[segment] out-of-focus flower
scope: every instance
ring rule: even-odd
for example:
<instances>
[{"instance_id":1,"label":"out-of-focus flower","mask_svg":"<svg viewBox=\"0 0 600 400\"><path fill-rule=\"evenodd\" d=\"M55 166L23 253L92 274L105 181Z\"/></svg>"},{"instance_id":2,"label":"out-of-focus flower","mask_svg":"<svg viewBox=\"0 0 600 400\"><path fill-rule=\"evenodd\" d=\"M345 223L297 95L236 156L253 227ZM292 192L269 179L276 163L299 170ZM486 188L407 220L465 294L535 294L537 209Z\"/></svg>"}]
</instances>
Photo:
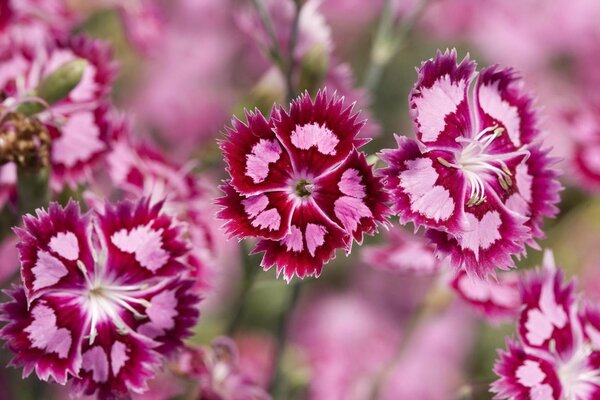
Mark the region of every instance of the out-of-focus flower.
<instances>
[{"instance_id":1,"label":"out-of-focus flower","mask_svg":"<svg viewBox=\"0 0 600 400\"><path fill-rule=\"evenodd\" d=\"M517 285L517 275L512 273L505 273L499 274L497 281L487 280L482 280L474 276L469 276L465 271L460 271L451 282L451 286L460 297L484 316L494 322L503 321L507 319L513 318L518 314L521 304L519 292Z\"/></svg>"},{"instance_id":2,"label":"out-of-focus flower","mask_svg":"<svg viewBox=\"0 0 600 400\"><path fill-rule=\"evenodd\" d=\"M296 311L289 329L291 342L305 355L311 371L308 392L308 399L367 399L373 392L373 384L379 372L393 360L395 352L400 342L401 330L397 319L392 318L391 314L354 292L347 293L312 296Z\"/></svg>"},{"instance_id":3,"label":"out-of-focus flower","mask_svg":"<svg viewBox=\"0 0 600 400\"><path fill-rule=\"evenodd\" d=\"M246 43L243 36L235 28L231 11L233 2L225 0L210 0L201 2L193 1L169 2L170 8L164 19L164 32L152 49L148 49L144 67L140 72L143 84L137 87L126 101L131 112L136 116L135 120L141 130L155 133L164 145L164 153L187 157L198 149L198 145L216 137L233 109L238 88L234 84L246 79L250 81L255 78L249 72L251 65L239 66ZM238 67L244 70L244 76L238 80L235 71Z\"/></svg>"},{"instance_id":4,"label":"out-of-focus flower","mask_svg":"<svg viewBox=\"0 0 600 400\"><path fill-rule=\"evenodd\" d=\"M234 338L239 350L239 370L247 376L259 386L264 388L268 387L274 372L276 352L276 344L274 338L268 334L256 332L244 332Z\"/></svg>"},{"instance_id":5,"label":"out-of-focus flower","mask_svg":"<svg viewBox=\"0 0 600 400\"><path fill-rule=\"evenodd\" d=\"M21 240L19 246L24 286L12 288L8 293L13 299L1 305L1 317L7 323L0 332L15 355L12 364L24 367L25 377L33 372L42 380L53 380L61 384L71 382L77 391L87 394L97 393L99 398L108 399L129 392L143 392L159 364L162 355L168 355L181 346L198 317L197 303L200 299L190 290L194 282L186 278L190 267L183 262L189 246L182 236L182 227L162 212L161 204L150 206L148 200L143 199L137 203L123 202L114 207L107 205L103 213L81 216L77 203L71 202L64 208L54 203L47 210L38 210L37 217L29 215L24 218L24 228L16 230Z\"/></svg>"},{"instance_id":6,"label":"out-of-focus flower","mask_svg":"<svg viewBox=\"0 0 600 400\"><path fill-rule=\"evenodd\" d=\"M238 350L233 340L227 337L220 337L215 339L210 347L187 348L179 357L177 366L178 372L194 380L199 383L199 399L218 400L266 400L271 399L269 395L240 370Z\"/></svg>"},{"instance_id":7,"label":"out-of-focus flower","mask_svg":"<svg viewBox=\"0 0 600 400\"><path fill-rule=\"evenodd\" d=\"M493 274L496 268L508 269L514 266L513 256L525 253L525 245L536 246L535 239L543 237L541 226L544 217L554 216L558 211L556 207L560 185L556 179L557 173L551 166L553 161L542 147L532 100L521 89L520 81L513 70L492 66L481 71L474 85L472 97L469 91L474 79L476 64L466 58L458 64L456 51L448 51L422 64L418 72L419 78L410 95L411 114L417 133L417 140L397 137L398 149L384 151L380 157L389 164L383 171L393 198L393 209L399 216L402 223L413 222L417 227L425 226L430 240L436 244L438 253L450 256L452 266L482 277Z\"/></svg>"},{"instance_id":8,"label":"out-of-focus flower","mask_svg":"<svg viewBox=\"0 0 600 400\"><path fill-rule=\"evenodd\" d=\"M387 375L387 379L382 382L379 393L382 400L411 399L444 400L453 397L451 393L456 393L460 384L463 380L462 371L471 346L473 333L472 327L473 319L469 317L467 310L455 304L446 311L440 314L432 316L424 321L411 335L402 353ZM424 375L429 378L423 380Z\"/></svg>"},{"instance_id":9,"label":"out-of-focus flower","mask_svg":"<svg viewBox=\"0 0 600 400\"><path fill-rule=\"evenodd\" d=\"M600 314L594 309L588 307L580 309L573 292L574 286L572 282L566 284L562 282L562 273L557 270L551 253L547 252L544 257L543 269L528 275L521 283L521 294L523 306L518 324L519 341L507 340L507 351L502 351L494 369L499 378L492 386L492 390L498 399L554 399L572 399L591 400L600 397Z\"/></svg>"},{"instance_id":10,"label":"out-of-focus flower","mask_svg":"<svg viewBox=\"0 0 600 400\"><path fill-rule=\"evenodd\" d=\"M105 43L83 37L76 37L68 39L57 39L50 45L33 49L13 46L0 51L2 62L0 69L0 90L4 95L1 107L3 124L10 122L10 115L15 112L18 114L24 106L35 107L39 106L40 110L35 115L36 120L40 120L51 142L51 152L49 158L51 169L50 184L53 190L60 191L67 185L74 188L84 180L89 179L93 167L108 152L109 146L108 142L112 133L112 114L106 98L111 89L117 67L112 60L110 50ZM64 84L56 74L67 73L71 70L77 73L81 67L81 76L72 89L62 97L57 89L60 84ZM8 164L2 167L3 185L8 190L11 184L17 184L13 165ZM50 97L57 96L57 100L49 105L40 91L46 91ZM15 139L19 140L18 128Z\"/></svg>"},{"instance_id":11,"label":"out-of-focus flower","mask_svg":"<svg viewBox=\"0 0 600 400\"><path fill-rule=\"evenodd\" d=\"M261 265L266 269L276 266L277 274L282 272L288 282L293 277L318 276L324 264L335 256L335 250L344 247L349 253L353 240L362 243L363 234L374 234L377 222L384 223L387 213L387 195L379 178L375 177L363 154L357 150L366 140L355 138L363 124L352 110L352 106L345 107L342 99L320 90L313 103L307 93L292 102L289 113L280 107L275 107L269 121L259 112L247 112L248 125L235 119L222 148L231 178L222 188L226 195L218 200L224 208L218 216L225 221L225 229L233 238L256 237L261 239L253 252L265 252Z\"/></svg>"},{"instance_id":12,"label":"out-of-focus flower","mask_svg":"<svg viewBox=\"0 0 600 400\"><path fill-rule=\"evenodd\" d=\"M385 244L370 246L362 250L361 255L364 261L370 266L375 269L406 274L422 274L426 275L438 273L443 267L443 262L437 259L434 254L435 248L433 245L422 238L405 232L400 229L393 229L385 237Z\"/></svg>"}]
</instances>

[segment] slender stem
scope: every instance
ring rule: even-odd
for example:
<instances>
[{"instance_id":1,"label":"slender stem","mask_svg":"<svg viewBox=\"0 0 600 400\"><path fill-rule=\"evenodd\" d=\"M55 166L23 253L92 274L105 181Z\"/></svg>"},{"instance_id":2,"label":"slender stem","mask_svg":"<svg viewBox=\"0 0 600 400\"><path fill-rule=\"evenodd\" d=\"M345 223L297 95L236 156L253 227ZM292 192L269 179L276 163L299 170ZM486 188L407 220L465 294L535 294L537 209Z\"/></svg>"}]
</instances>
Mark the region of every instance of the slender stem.
<instances>
[{"instance_id":1,"label":"slender stem","mask_svg":"<svg viewBox=\"0 0 600 400\"><path fill-rule=\"evenodd\" d=\"M253 2L263 25L271 42L268 52L269 56L273 59L280 69L285 69L283 53L279 44L275 30L272 21L266 8L262 0L253 0Z\"/></svg>"},{"instance_id":2,"label":"slender stem","mask_svg":"<svg viewBox=\"0 0 600 400\"><path fill-rule=\"evenodd\" d=\"M286 82L287 100L290 101L295 97L296 91L293 82L293 77L296 67L295 50L297 45L299 33L299 25L301 9L302 7L301 0L294 0L295 8L295 12L290 34L289 38L288 49L289 52L288 57L288 67L286 72L285 70Z\"/></svg>"},{"instance_id":3,"label":"slender stem","mask_svg":"<svg viewBox=\"0 0 600 400\"><path fill-rule=\"evenodd\" d=\"M275 395L281 390L283 385L282 360L285 347L289 318L299 298L302 285L302 282L295 282L292 286L287 308L282 311L278 321L276 335L276 347L274 364L275 366L275 372L270 384L269 391L273 396L273 398L280 398Z\"/></svg>"},{"instance_id":4,"label":"slender stem","mask_svg":"<svg viewBox=\"0 0 600 400\"><path fill-rule=\"evenodd\" d=\"M240 243L240 249L241 257L243 261L242 266L242 271L243 277L240 291L232 307L233 311L233 315L227 326L226 332L229 337L237 330L244 313L244 306L247 299L247 296L255 281L259 267L255 265L251 261L248 244L245 240Z\"/></svg>"},{"instance_id":5,"label":"slender stem","mask_svg":"<svg viewBox=\"0 0 600 400\"><path fill-rule=\"evenodd\" d=\"M37 171L30 171L18 166L17 171L18 181L17 185L18 189L18 194L19 214L21 215L33 212L37 208L48 205L50 200L49 185L49 172L48 168L44 168Z\"/></svg>"},{"instance_id":6,"label":"slender stem","mask_svg":"<svg viewBox=\"0 0 600 400\"><path fill-rule=\"evenodd\" d=\"M385 68L401 47L406 37L410 34L425 11L428 0L420 0L410 18L398 27L396 26L392 8L392 0L386 0L381 15L371 53L370 60L364 79L363 86L372 94L378 86L383 72Z\"/></svg>"},{"instance_id":7,"label":"slender stem","mask_svg":"<svg viewBox=\"0 0 600 400\"><path fill-rule=\"evenodd\" d=\"M296 90L293 83L293 77L296 67L296 61L294 55L298 40L299 34L299 28L300 14L303 4L303 0L294 0L295 7L293 20L291 25L288 46L288 53L286 58L279 42L272 21L266 8L262 0L253 0L253 2L269 38L271 45L268 50L269 55L280 70L284 77L286 85L286 98L290 102L296 94Z\"/></svg>"}]
</instances>

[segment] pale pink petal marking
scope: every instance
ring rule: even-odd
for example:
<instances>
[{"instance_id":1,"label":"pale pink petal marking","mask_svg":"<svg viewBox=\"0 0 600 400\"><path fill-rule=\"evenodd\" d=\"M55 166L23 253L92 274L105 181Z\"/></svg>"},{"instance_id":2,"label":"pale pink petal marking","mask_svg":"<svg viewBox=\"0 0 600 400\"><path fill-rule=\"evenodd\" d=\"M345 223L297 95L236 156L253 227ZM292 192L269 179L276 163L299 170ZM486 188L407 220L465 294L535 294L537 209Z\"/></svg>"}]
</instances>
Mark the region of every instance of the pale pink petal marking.
<instances>
[{"instance_id":1,"label":"pale pink petal marking","mask_svg":"<svg viewBox=\"0 0 600 400\"><path fill-rule=\"evenodd\" d=\"M77 238L72 232L59 232L50 240L49 244L49 248L61 256L71 261L78 259L79 255L79 246Z\"/></svg>"},{"instance_id":2,"label":"pale pink petal marking","mask_svg":"<svg viewBox=\"0 0 600 400\"><path fill-rule=\"evenodd\" d=\"M478 220L476 216L471 213L466 213L466 218L469 228L459 238L460 245L464 249L468 249L474 252L477 260L479 254L479 250L488 248L501 237L499 229L502 223L499 213L496 211L489 211L483 216L481 220Z\"/></svg>"},{"instance_id":3,"label":"pale pink petal marking","mask_svg":"<svg viewBox=\"0 0 600 400\"><path fill-rule=\"evenodd\" d=\"M125 364L129 358L127 354L127 349L126 345L118 341L116 341L113 345L111 349L111 365L113 376L117 376L120 370Z\"/></svg>"},{"instance_id":4,"label":"pale pink petal marking","mask_svg":"<svg viewBox=\"0 0 600 400\"><path fill-rule=\"evenodd\" d=\"M501 95L498 89L498 84L497 82L492 85L487 85L479 87L479 100L481 107L484 112L504 125L511 140L515 146L521 146L520 129L520 119L517 108L512 106L502 99Z\"/></svg>"},{"instance_id":5,"label":"pale pink petal marking","mask_svg":"<svg viewBox=\"0 0 600 400\"><path fill-rule=\"evenodd\" d=\"M276 209L273 208L268 210L264 211L257 215L255 219L251 223L253 227L257 227L261 229L267 228L270 230L275 230L279 229L281 221L281 217L279 213Z\"/></svg>"},{"instance_id":6,"label":"pale pink petal marking","mask_svg":"<svg viewBox=\"0 0 600 400\"><path fill-rule=\"evenodd\" d=\"M174 327L175 325L174 318L177 314L177 309L176 309L178 302L174 290L162 292L154 296L150 301L150 306L145 310L148 316L154 325L165 331Z\"/></svg>"},{"instance_id":7,"label":"pale pink petal marking","mask_svg":"<svg viewBox=\"0 0 600 400\"><path fill-rule=\"evenodd\" d=\"M592 173L600 174L600 145L587 144L582 150L581 156L584 163L586 167L590 169Z\"/></svg>"},{"instance_id":8,"label":"pale pink petal marking","mask_svg":"<svg viewBox=\"0 0 600 400\"><path fill-rule=\"evenodd\" d=\"M244 200L242 200L242 204L246 213L252 218L257 215L266 208L269 203L268 197L263 194L258 194L260 195L251 196Z\"/></svg>"},{"instance_id":9,"label":"pale pink petal marking","mask_svg":"<svg viewBox=\"0 0 600 400\"><path fill-rule=\"evenodd\" d=\"M527 164L522 163L517 166L516 171L517 188L522 197L530 204L532 200L532 184L533 178L529 173Z\"/></svg>"},{"instance_id":10,"label":"pale pink petal marking","mask_svg":"<svg viewBox=\"0 0 600 400\"><path fill-rule=\"evenodd\" d=\"M361 177L358 170L354 169L348 169L343 173L339 183L338 182L338 187L341 192L346 195L357 198L363 198L366 196L365 191L365 186L361 182Z\"/></svg>"},{"instance_id":11,"label":"pale pink petal marking","mask_svg":"<svg viewBox=\"0 0 600 400\"><path fill-rule=\"evenodd\" d=\"M512 211L526 217L530 216L530 206L520 193L517 192L510 196L506 201L506 207Z\"/></svg>"},{"instance_id":12,"label":"pale pink petal marking","mask_svg":"<svg viewBox=\"0 0 600 400\"><path fill-rule=\"evenodd\" d=\"M336 216L341 222L344 227L347 231L353 232L357 229L360 219L364 217L371 218L372 216L371 210L367 207L361 199L348 196L342 196L334 202L334 211Z\"/></svg>"},{"instance_id":13,"label":"pale pink petal marking","mask_svg":"<svg viewBox=\"0 0 600 400\"><path fill-rule=\"evenodd\" d=\"M458 283L458 287L466 296L472 300L484 302L490 299L490 289L486 282L468 276L464 276L459 279Z\"/></svg>"},{"instance_id":14,"label":"pale pink petal marking","mask_svg":"<svg viewBox=\"0 0 600 400\"><path fill-rule=\"evenodd\" d=\"M56 284L60 279L68 274L68 270L61 261L49 253L43 250L39 250L37 256L37 260L35 265L32 269L35 279L33 283L33 289L38 290Z\"/></svg>"},{"instance_id":15,"label":"pale pink petal marking","mask_svg":"<svg viewBox=\"0 0 600 400\"><path fill-rule=\"evenodd\" d=\"M305 234L306 244L310 254L314 257L317 248L323 245L325 235L327 232L326 228L320 225L316 224L308 223L306 227Z\"/></svg>"},{"instance_id":16,"label":"pale pink petal marking","mask_svg":"<svg viewBox=\"0 0 600 400\"><path fill-rule=\"evenodd\" d=\"M558 328L563 328L567 323L567 315L563 307L556 303L553 285L552 281L543 284L539 302L540 309L542 312L552 324Z\"/></svg>"},{"instance_id":17,"label":"pale pink petal marking","mask_svg":"<svg viewBox=\"0 0 600 400\"><path fill-rule=\"evenodd\" d=\"M254 183L259 183L264 181L268 175L269 171L269 164L275 162L279 159L282 150L277 140L260 139L260 141L253 146L251 153L246 156L246 175L251 178L252 178Z\"/></svg>"},{"instance_id":18,"label":"pale pink petal marking","mask_svg":"<svg viewBox=\"0 0 600 400\"><path fill-rule=\"evenodd\" d=\"M33 323L23 330L27 333L32 346L46 351L49 353L55 352L59 358L63 359L67 357L72 342L71 333L65 328L58 329L56 324L57 320L53 309L43 304L38 304L32 309Z\"/></svg>"},{"instance_id":19,"label":"pale pink petal marking","mask_svg":"<svg viewBox=\"0 0 600 400\"><path fill-rule=\"evenodd\" d=\"M493 283L490 283L491 287L491 299L495 304L509 308L515 308L519 306L520 302L520 296L516 288L508 285L501 285Z\"/></svg>"},{"instance_id":20,"label":"pale pink petal marking","mask_svg":"<svg viewBox=\"0 0 600 400\"><path fill-rule=\"evenodd\" d=\"M540 384L544 380L546 376L540 367L538 362L531 360L525 360L525 362L518 368L516 372L516 376L518 380L523 386L530 387L534 387Z\"/></svg>"},{"instance_id":21,"label":"pale pink petal marking","mask_svg":"<svg viewBox=\"0 0 600 400\"><path fill-rule=\"evenodd\" d=\"M97 71L95 67L92 64L88 63L83 72L83 74L79 83L69 94L69 98L77 102L81 102L93 99L95 96L99 86L95 81L95 78Z\"/></svg>"},{"instance_id":22,"label":"pale pink petal marking","mask_svg":"<svg viewBox=\"0 0 600 400\"><path fill-rule=\"evenodd\" d=\"M303 242L303 238L302 233L300 229L294 225L291 225L289 233L282 239L282 243L286 245L288 251L300 252L304 249Z\"/></svg>"},{"instance_id":23,"label":"pale pink petal marking","mask_svg":"<svg viewBox=\"0 0 600 400\"><path fill-rule=\"evenodd\" d=\"M71 168L79 162L88 162L94 154L104 150L107 145L99 139L100 131L94 120L94 115L90 112L84 112L75 114L69 117L66 124L61 128L62 135L52 141L52 162Z\"/></svg>"},{"instance_id":24,"label":"pale pink petal marking","mask_svg":"<svg viewBox=\"0 0 600 400\"><path fill-rule=\"evenodd\" d=\"M435 141L444 129L446 124L445 119L447 115L456 111L458 106L464 99L465 82L462 80L458 82L452 82L449 75L445 75L437 80L430 88L421 89L421 97L414 98L414 102L416 106L416 118L419 125L422 136L421 140L425 142Z\"/></svg>"},{"instance_id":25,"label":"pale pink petal marking","mask_svg":"<svg viewBox=\"0 0 600 400\"><path fill-rule=\"evenodd\" d=\"M548 384L543 384L533 387L530 391L530 395L532 400L548 400L553 398L553 391L552 387Z\"/></svg>"},{"instance_id":26,"label":"pale pink petal marking","mask_svg":"<svg viewBox=\"0 0 600 400\"><path fill-rule=\"evenodd\" d=\"M543 313L537 309L528 310L527 316L527 320L525 324L526 331L526 338L532 345L537 346L541 345L552 336L553 330L553 325Z\"/></svg>"},{"instance_id":27,"label":"pale pink petal marking","mask_svg":"<svg viewBox=\"0 0 600 400\"><path fill-rule=\"evenodd\" d=\"M4 87L8 82L18 77L21 77L25 74L29 64L30 64L22 55L18 55L13 57L8 60L4 60L0 65L0 87Z\"/></svg>"},{"instance_id":28,"label":"pale pink petal marking","mask_svg":"<svg viewBox=\"0 0 600 400\"><path fill-rule=\"evenodd\" d=\"M109 372L109 366L107 356L103 348L99 346L95 346L83 354L82 361L82 367L85 371L92 372L92 379L99 383L103 383L108 380Z\"/></svg>"},{"instance_id":29,"label":"pale pink petal marking","mask_svg":"<svg viewBox=\"0 0 600 400\"><path fill-rule=\"evenodd\" d=\"M129 231L123 229L113 234L111 240L114 245L122 251L135 255L135 259L145 268L154 272L163 266L169 260L169 254L162 248L162 229L155 230L147 226L139 226Z\"/></svg>"},{"instance_id":30,"label":"pale pink petal marking","mask_svg":"<svg viewBox=\"0 0 600 400\"><path fill-rule=\"evenodd\" d=\"M316 123L311 123L300 126L297 126L291 135L291 140L293 145L302 150L306 150L314 146L316 146L319 152L326 155L335 155L336 151L335 148L339 142L339 140L332 131L323 124L322 126Z\"/></svg>"},{"instance_id":31,"label":"pale pink petal marking","mask_svg":"<svg viewBox=\"0 0 600 400\"><path fill-rule=\"evenodd\" d=\"M439 176L432 163L431 159L427 158L419 158L414 160L410 160L406 162L407 169L400 174L400 184L408 195L411 203L411 210L437 222L441 220L444 221L451 217L455 207L455 204L448 190L441 186L435 184Z\"/></svg>"}]
</instances>

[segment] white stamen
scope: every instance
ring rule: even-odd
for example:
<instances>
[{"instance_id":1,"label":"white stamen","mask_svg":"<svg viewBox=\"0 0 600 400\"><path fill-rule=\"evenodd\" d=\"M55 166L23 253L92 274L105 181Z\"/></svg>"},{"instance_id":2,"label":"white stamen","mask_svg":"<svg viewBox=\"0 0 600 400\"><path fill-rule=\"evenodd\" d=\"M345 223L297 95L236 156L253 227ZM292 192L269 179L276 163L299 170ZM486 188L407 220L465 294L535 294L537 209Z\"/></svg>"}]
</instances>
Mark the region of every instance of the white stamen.
<instances>
[{"instance_id":1,"label":"white stamen","mask_svg":"<svg viewBox=\"0 0 600 400\"><path fill-rule=\"evenodd\" d=\"M461 137L456 139L457 142L465 144L461 151L457 153L455 164L443 158L438 157L438 162L444 166L461 170L470 188L469 200L466 205L470 207L479 205L486 201L485 188L485 178L490 174L495 175L502 189L508 191L513 184L512 173L504 161L519 156L524 156L525 160L529 157L529 153L524 146L512 152L501 154L487 154L486 151L496 138L501 137L505 129L494 125L484 129L472 138Z\"/></svg>"}]
</instances>

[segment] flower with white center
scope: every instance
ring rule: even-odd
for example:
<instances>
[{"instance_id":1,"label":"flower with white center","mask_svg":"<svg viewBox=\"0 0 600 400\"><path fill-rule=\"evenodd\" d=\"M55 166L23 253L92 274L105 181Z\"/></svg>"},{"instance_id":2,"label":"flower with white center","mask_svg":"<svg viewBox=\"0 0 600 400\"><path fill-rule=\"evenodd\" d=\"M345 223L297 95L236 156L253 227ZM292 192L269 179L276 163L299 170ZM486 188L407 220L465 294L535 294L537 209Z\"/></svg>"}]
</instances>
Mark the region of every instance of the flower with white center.
<instances>
[{"instance_id":1,"label":"flower with white center","mask_svg":"<svg viewBox=\"0 0 600 400\"><path fill-rule=\"evenodd\" d=\"M23 285L8 292L12 300L0 306L1 318L8 322L0 332L15 355L12 364L24 367L24 374L29 375L34 369L40 380L52 379L61 384L71 382L78 390L87 394L97 393L101 399L132 391L143 392L149 379L160 364L161 356L170 354L182 344L182 339L191 334L190 329L197 321L199 298L192 292L193 281L187 278L191 268L183 262L189 250L181 226L163 212L161 203L152 206L145 199L136 203L122 202L113 207L107 205L104 212L81 216L78 205L72 201L65 208L53 203L48 210L37 210L37 216L24 216L24 227L17 229Z\"/></svg>"},{"instance_id":2,"label":"flower with white center","mask_svg":"<svg viewBox=\"0 0 600 400\"><path fill-rule=\"evenodd\" d=\"M564 284L562 280L562 274L555 266L551 252L546 252L543 269L528 274L520 283L521 300L522 304L518 327L520 341L507 340L507 351L502 351L494 369L499 378L491 387L492 392L496 393L496 399L539 400L592 400L600 397L600 315L597 310L589 309L581 310L573 292L574 286L572 282Z\"/></svg>"},{"instance_id":3,"label":"flower with white center","mask_svg":"<svg viewBox=\"0 0 600 400\"><path fill-rule=\"evenodd\" d=\"M496 268L507 269L515 266L512 256L524 254L526 245L536 246L535 240L543 236L541 225L543 218L555 216L560 186L556 178L557 174L551 167L553 161L542 147L533 102L523 91L519 79L513 70L492 66L480 71L476 79L475 63L466 58L458 64L456 52L439 53L418 69L419 78L410 95L410 110L417 133L417 139L397 137L398 149L383 150L381 157L389 166L382 171L387 179L386 187L392 194L393 208L402 223L410 223L427 228L427 235L441 255L450 255L451 266L482 277L493 274Z\"/></svg>"},{"instance_id":4,"label":"flower with white center","mask_svg":"<svg viewBox=\"0 0 600 400\"><path fill-rule=\"evenodd\" d=\"M231 178L222 188L226 195L218 200L223 207L218 217L224 220L227 233L238 238L255 237L261 238L254 252L265 252L261 265L266 269L276 266L277 274L282 272L288 281L293 277L318 276L324 264L334 257L336 248L344 248L350 252L353 239L360 243L364 234L374 234L378 223L383 223L387 215L387 196L380 178L375 177L363 154L356 149L366 142L357 136L363 124L350 106L344 106L343 99L335 95L329 96L325 90L318 92L313 102L308 94L302 95L291 104L289 112L277 106L268 121L260 112L246 113L247 125L235 118L226 138L221 145Z\"/></svg>"}]
</instances>

